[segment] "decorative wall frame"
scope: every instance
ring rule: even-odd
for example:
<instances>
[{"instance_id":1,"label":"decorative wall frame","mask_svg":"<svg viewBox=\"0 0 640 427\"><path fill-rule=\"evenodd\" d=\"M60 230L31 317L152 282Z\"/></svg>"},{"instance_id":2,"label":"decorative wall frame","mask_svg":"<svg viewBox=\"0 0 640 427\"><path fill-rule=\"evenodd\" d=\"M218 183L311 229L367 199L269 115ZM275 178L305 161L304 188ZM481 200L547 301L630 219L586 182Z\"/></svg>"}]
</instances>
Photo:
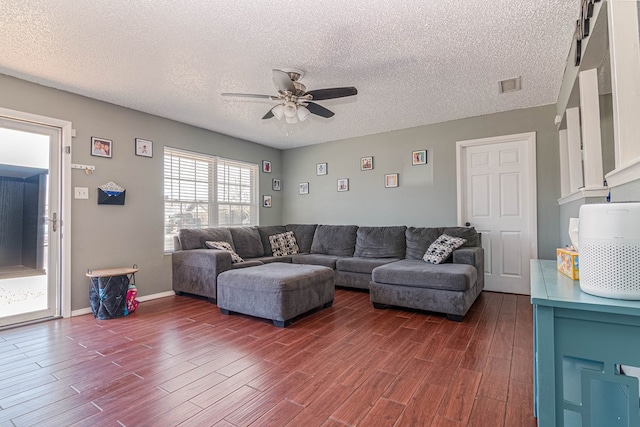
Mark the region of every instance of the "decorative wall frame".
<instances>
[{"instance_id":1,"label":"decorative wall frame","mask_svg":"<svg viewBox=\"0 0 640 427\"><path fill-rule=\"evenodd\" d=\"M112 140L96 137L91 137L91 155L94 156L112 158L113 144Z\"/></svg>"},{"instance_id":2,"label":"decorative wall frame","mask_svg":"<svg viewBox=\"0 0 640 427\"><path fill-rule=\"evenodd\" d=\"M320 176L323 175L327 175L328 171L327 167L327 163L318 163L316 166L316 175Z\"/></svg>"},{"instance_id":3,"label":"decorative wall frame","mask_svg":"<svg viewBox=\"0 0 640 427\"><path fill-rule=\"evenodd\" d=\"M360 160L360 170L363 171L369 170L373 170L373 156L370 156L366 157L362 157Z\"/></svg>"},{"instance_id":4,"label":"decorative wall frame","mask_svg":"<svg viewBox=\"0 0 640 427\"><path fill-rule=\"evenodd\" d=\"M276 191L280 191L281 189L281 180L279 179L274 179L276 178L272 179L272 190Z\"/></svg>"},{"instance_id":5,"label":"decorative wall frame","mask_svg":"<svg viewBox=\"0 0 640 427\"><path fill-rule=\"evenodd\" d=\"M399 186L398 173L393 173L391 174L386 174L385 177L385 188L394 188Z\"/></svg>"},{"instance_id":6,"label":"decorative wall frame","mask_svg":"<svg viewBox=\"0 0 640 427\"><path fill-rule=\"evenodd\" d=\"M307 182L303 182L299 183L299 194L303 195L305 194L309 194L309 183Z\"/></svg>"},{"instance_id":7,"label":"decorative wall frame","mask_svg":"<svg viewBox=\"0 0 640 427\"><path fill-rule=\"evenodd\" d=\"M152 141L136 138L135 141L135 154L138 156L149 157L153 157L153 143Z\"/></svg>"},{"instance_id":8,"label":"decorative wall frame","mask_svg":"<svg viewBox=\"0 0 640 427\"><path fill-rule=\"evenodd\" d=\"M412 165L420 165L427 164L427 150L417 150L412 152Z\"/></svg>"},{"instance_id":9,"label":"decorative wall frame","mask_svg":"<svg viewBox=\"0 0 640 427\"><path fill-rule=\"evenodd\" d=\"M272 196L270 195L264 195L263 198L263 207L267 208L271 208L272 206Z\"/></svg>"},{"instance_id":10,"label":"decorative wall frame","mask_svg":"<svg viewBox=\"0 0 640 427\"><path fill-rule=\"evenodd\" d=\"M271 173L272 168L271 166L271 162L269 161L263 160L262 163L262 172L267 173Z\"/></svg>"},{"instance_id":11,"label":"decorative wall frame","mask_svg":"<svg viewBox=\"0 0 640 427\"><path fill-rule=\"evenodd\" d=\"M348 191L349 189L349 182L348 178L337 179L337 191L340 192Z\"/></svg>"}]
</instances>

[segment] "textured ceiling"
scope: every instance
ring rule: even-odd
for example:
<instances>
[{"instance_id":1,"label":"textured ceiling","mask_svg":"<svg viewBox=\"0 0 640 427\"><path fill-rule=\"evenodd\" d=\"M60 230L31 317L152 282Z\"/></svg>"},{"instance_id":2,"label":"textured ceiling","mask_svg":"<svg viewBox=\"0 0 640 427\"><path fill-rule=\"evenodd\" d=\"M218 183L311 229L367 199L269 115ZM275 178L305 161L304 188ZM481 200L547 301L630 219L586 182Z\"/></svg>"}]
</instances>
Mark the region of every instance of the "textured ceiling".
<instances>
[{"instance_id":1,"label":"textured ceiling","mask_svg":"<svg viewBox=\"0 0 640 427\"><path fill-rule=\"evenodd\" d=\"M0 73L117 104L277 148L289 148L556 102L579 10L579 0L505 0L483 1L459 0L294 0L228 0L113 0L105 1L67 0L1 0L0 5ZM275 94L270 72L274 68L297 68L306 72L301 80L309 90L340 86L356 86L358 96L318 102L336 113L330 120L313 116L304 122L290 125L276 119L260 120L276 102L220 97L221 92ZM522 91L498 95L498 80L522 76Z\"/></svg>"}]
</instances>

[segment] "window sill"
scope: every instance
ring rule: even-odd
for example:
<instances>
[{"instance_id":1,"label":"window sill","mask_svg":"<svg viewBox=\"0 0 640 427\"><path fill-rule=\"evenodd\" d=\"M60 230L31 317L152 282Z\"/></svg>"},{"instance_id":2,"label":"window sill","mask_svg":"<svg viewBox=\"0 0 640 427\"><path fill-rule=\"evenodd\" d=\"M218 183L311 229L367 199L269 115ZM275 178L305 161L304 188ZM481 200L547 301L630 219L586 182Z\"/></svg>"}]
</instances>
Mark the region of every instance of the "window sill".
<instances>
[{"instance_id":1,"label":"window sill","mask_svg":"<svg viewBox=\"0 0 640 427\"><path fill-rule=\"evenodd\" d=\"M577 201L582 200L589 198L596 198L605 197L609 194L609 189L605 187L597 189L581 189L569 195L562 198L558 199L558 204L562 205Z\"/></svg>"},{"instance_id":2,"label":"window sill","mask_svg":"<svg viewBox=\"0 0 640 427\"><path fill-rule=\"evenodd\" d=\"M606 175L605 178L610 188L611 187L615 187L626 184L632 182L640 180L640 157L632 162L620 168L615 169L611 172Z\"/></svg>"}]
</instances>

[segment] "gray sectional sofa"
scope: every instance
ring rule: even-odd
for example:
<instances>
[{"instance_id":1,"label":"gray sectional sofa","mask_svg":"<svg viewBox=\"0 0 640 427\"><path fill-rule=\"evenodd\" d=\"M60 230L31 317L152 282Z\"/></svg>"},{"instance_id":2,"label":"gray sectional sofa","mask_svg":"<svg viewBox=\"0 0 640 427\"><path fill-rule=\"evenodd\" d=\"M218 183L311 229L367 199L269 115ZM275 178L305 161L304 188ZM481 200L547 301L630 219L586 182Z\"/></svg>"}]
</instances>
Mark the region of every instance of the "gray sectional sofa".
<instances>
[{"instance_id":1,"label":"gray sectional sofa","mask_svg":"<svg viewBox=\"0 0 640 427\"><path fill-rule=\"evenodd\" d=\"M469 227L445 227L421 228L401 226L360 227L355 225L325 225L291 224L284 226L230 227L200 229L181 229L175 240L175 251L172 255L173 289L177 294L186 293L203 296L215 303L217 296L217 276L225 271L277 262L326 266L334 269L336 286L369 290L372 302L376 308L401 307L444 313L452 320L461 320L484 287L484 256L479 233ZM446 262L435 265L421 260L428 248L442 233L466 239L464 245L454 251ZM300 254L273 257L269 236L292 231L298 244ZM224 241L230 243L243 262L232 263L230 252L206 248L205 241Z\"/></svg>"}]
</instances>

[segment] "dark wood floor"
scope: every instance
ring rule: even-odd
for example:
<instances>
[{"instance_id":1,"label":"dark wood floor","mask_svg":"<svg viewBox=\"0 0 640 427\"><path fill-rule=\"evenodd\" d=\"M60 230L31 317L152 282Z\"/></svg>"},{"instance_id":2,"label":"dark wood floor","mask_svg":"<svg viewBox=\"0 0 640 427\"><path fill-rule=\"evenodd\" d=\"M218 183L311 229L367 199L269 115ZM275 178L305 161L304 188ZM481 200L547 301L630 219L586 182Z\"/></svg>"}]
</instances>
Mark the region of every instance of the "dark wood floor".
<instances>
[{"instance_id":1,"label":"dark wood floor","mask_svg":"<svg viewBox=\"0 0 640 427\"><path fill-rule=\"evenodd\" d=\"M224 316L209 301L186 297L170 297L142 303L136 313L126 318L98 321L87 315L0 331L0 426L249 426L497 426L516 427L537 425L532 415L532 310L528 297L484 292L462 323L451 322L440 316L396 310L373 310L367 293L338 289L333 307L306 316L284 330L262 320L243 316Z\"/></svg>"}]
</instances>

